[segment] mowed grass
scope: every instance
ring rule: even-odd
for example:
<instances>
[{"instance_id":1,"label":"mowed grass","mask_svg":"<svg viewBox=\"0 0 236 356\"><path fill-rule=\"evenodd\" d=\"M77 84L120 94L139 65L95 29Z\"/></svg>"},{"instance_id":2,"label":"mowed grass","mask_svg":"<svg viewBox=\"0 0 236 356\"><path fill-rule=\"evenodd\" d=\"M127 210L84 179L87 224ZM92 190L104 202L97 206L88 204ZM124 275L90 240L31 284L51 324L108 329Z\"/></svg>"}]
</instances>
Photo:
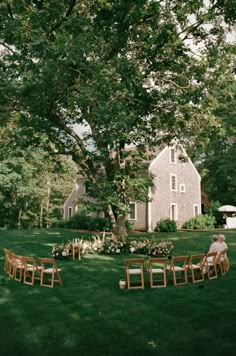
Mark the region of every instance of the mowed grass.
<instances>
[{"instance_id":1,"label":"mowed grass","mask_svg":"<svg viewBox=\"0 0 236 356\"><path fill-rule=\"evenodd\" d=\"M6 247L17 254L44 257L50 256L52 245L57 242L87 235L64 230L0 231L0 356L6 356L89 355L157 355L161 356L178 355L184 356L215 355L236 355L236 264L236 231L224 230L229 250L231 268L227 275L221 276L216 280L207 280L199 285L190 283L185 286L174 287L171 283L164 289L149 289L147 274L145 290L120 290L118 284L120 278L124 278L124 259L128 256L104 256L88 255L79 260L60 260L56 262L62 270L61 275L64 284L62 288L58 285L53 289L41 287L38 282L32 287L11 279L3 272L4 258L2 247ZM179 232L168 234L157 234L159 239L167 239L173 242L175 246L174 254L188 254L207 251L210 243L210 237L214 232ZM133 235L132 238L141 238L153 235ZM145 256L146 265L149 259Z\"/></svg>"}]
</instances>

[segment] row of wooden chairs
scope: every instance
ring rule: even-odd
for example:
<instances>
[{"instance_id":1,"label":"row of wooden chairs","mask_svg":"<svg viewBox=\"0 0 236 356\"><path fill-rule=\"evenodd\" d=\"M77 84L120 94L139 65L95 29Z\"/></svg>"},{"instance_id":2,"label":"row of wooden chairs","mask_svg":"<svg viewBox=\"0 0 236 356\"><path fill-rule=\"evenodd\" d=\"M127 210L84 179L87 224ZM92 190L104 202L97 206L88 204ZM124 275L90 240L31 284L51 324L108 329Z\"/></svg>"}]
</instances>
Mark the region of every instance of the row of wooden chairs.
<instances>
[{"instance_id":1,"label":"row of wooden chairs","mask_svg":"<svg viewBox=\"0 0 236 356\"><path fill-rule=\"evenodd\" d=\"M204 254L198 254L179 256L173 256L169 265L167 258L149 258L147 271L149 276L150 286L152 288L159 288L166 287L170 279L172 279L175 286L187 284L190 277L193 283L203 282L206 276L210 279L218 278L219 271L223 276L229 269L229 261L227 255L227 249L221 252L216 252ZM125 259L125 272L127 285L128 289L144 289L144 258Z\"/></svg>"},{"instance_id":2,"label":"row of wooden chairs","mask_svg":"<svg viewBox=\"0 0 236 356\"><path fill-rule=\"evenodd\" d=\"M12 278L17 281L22 282L29 285L34 285L35 280L39 280L41 286L52 288L54 287L54 283L58 283L62 286L62 282L60 274L61 270L62 269L58 269L54 258L38 258L40 266L37 264L34 257L28 256L23 256L17 255L13 252L5 248L2 248L5 254L5 258L4 271Z\"/></svg>"}]
</instances>

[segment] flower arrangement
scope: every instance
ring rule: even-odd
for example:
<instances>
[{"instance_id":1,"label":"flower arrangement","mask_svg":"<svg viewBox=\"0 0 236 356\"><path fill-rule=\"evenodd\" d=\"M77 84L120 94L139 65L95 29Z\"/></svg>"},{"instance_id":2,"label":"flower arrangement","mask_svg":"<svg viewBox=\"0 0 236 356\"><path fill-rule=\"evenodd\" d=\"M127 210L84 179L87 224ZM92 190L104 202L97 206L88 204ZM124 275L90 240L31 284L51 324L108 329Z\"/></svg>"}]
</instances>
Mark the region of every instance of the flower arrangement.
<instances>
[{"instance_id":1,"label":"flower arrangement","mask_svg":"<svg viewBox=\"0 0 236 356\"><path fill-rule=\"evenodd\" d=\"M63 241L62 243L58 243L53 246L52 251L52 257L56 258L60 258L64 256L65 257L69 255L71 249L70 242L64 243Z\"/></svg>"},{"instance_id":2,"label":"flower arrangement","mask_svg":"<svg viewBox=\"0 0 236 356\"><path fill-rule=\"evenodd\" d=\"M158 241L157 239L153 238L149 240L148 239L138 240L132 240L119 238L115 239L111 236L105 236L95 235L90 238L90 240L76 239L58 244L54 244L52 251L52 256L55 258L69 257L72 253L72 244L81 244L81 254L89 253L102 254L122 254L120 253L129 254L144 254L152 256L161 257L167 257L172 255L174 248L173 242L165 241Z\"/></svg>"},{"instance_id":3,"label":"flower arrangement","mask_svg":"<svg viewBox=\"0 0 236 356\"><path fill-rule=\"evenodd\" d=\"M110 254L119 254L123 253L128 254L128 253L135 254L144 254L154 256L165 257L171 256L173 252L174 248L173 242L165 241L159 241L154 238L150 240L146 239L140 240L132 240L119 238L115 239L111 237L105 237L104 235L102 239L100 236L93 236L90 243L87 240L87 252L93 253Z\"/></svg>"},{"instance_id":4,"label":"flower arrangement","mask_svg":"<svg viewBox=\"0 0 236 356\"><path fill-rule=\"evenodd\" d=\"M174 248L174 244L173 246L172 242L167 241L163 241L159 242L154 239L152 239L148 241L145 247L146 253L147 254L153 256L163 257L167 257L172 255Z\"/></svg>"},{"instance_id":5,"label":"flower arrangement","mask_svg":"<svg viewBox=\"0 0 236 356\"><path fill-rule=\"evenodd\" d=\"M68 240L69 241L65 242L58 243L53 246L51 254L52 254L52 257L56 258L60 259L59 258L67 257L71 255L72 255L72 245L75 244L81 244L81 253L84 253L83 248L83 240L81 239L73 239L72 241Z\"/></svg>"}]
</instances>

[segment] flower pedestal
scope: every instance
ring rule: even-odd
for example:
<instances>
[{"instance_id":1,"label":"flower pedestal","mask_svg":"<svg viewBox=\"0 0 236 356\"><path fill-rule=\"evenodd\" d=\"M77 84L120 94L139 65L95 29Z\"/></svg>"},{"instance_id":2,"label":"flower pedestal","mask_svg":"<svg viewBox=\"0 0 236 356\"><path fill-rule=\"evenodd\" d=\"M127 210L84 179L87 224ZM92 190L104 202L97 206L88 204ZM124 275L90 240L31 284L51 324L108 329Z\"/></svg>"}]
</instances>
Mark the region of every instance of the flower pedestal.
<instances>
[{"instance_id":1,"label":"flower pedestal","mask_svg":"<svg viewBox=\"0 0 236 356\"><path fill-rule=\"evenodd\" d=\"M119 285L120 289L125 289L126 287L126 281L123 279L122 278L119 282Z\"/></svg>"}]
</instances>

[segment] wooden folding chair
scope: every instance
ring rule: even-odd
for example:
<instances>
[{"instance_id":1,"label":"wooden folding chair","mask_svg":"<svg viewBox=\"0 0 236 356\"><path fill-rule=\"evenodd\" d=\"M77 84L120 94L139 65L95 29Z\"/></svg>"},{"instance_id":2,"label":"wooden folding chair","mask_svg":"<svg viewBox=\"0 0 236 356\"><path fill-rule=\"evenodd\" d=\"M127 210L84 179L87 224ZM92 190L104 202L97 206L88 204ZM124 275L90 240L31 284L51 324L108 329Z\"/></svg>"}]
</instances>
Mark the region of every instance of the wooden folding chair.
<instances>
[{"instance_id":1,"label":"wooden folding chair","mask_svg":"<svg viewBox=\"0 0 236 356\"><path fill-rule=\"evenodd\" d=\"M126 259L125 262L125 270L127 285L128 289L144 289L144 258L138 258L134 259Z\"/></svg>"},{"instance_id":2,"label":"wooden folding chair","mask_svg":"<svg viewBox=\"0 0 236 356\"><path fill-rule=\"evenodd\" d=\"M24 260L23 256L17 255L12 252L11 251L12 255L13 271L13 275L11 276L15 279L14 280L21 282L22 280L24 268Z\"/></svg>"},{"instance_id":3,"label":"wooden folding chair","mask_svg":"<svg viewBox=\"0 0 236 356\"><path fill-rule=\"evenodd\" d=\"M229 271L230 267L230 264L228 256L227 257L228 248L227 248L222 252L224 253L223 268L223 269L225 273Z\"/></svg>"},{"instance_id":4,"label":"wooden folding chair","mask_svg":"<svg viewBox=\"0 0 236 356\"><path fill-rule=\"evenodd\" d=\"M25 256L23 257L24 263L24 283L30 285L34 285L34 281L37 280L41 280L41 266L38 266L34 258L34 257L29 256Z\"/></svg>"},{"instance_id":5,"label":"wooden folding chair","mask_svg":"<svg viewBox=\"0 0 236 356\"><path fill-rule=\"evenodd\" d=\"M148 270L150 283L150 287L153 288L162 288L167 286L166 271L167 258L150 258L149 261L148 266Z\"/></svg>"},{"instance_id":6,"label":"wooden folding chair","mask_svg":"<svg viewBox=\"0 0 236 356\"><path fill-rule=\"evenodd\" d=\"M187 272L187 263L189 255L186 256L173 256L171 262L172 263L168 266L167 264L166 268L168 271L168 276L167 281L169 281L171 274L173 277L173 281L175 286L187 284L188 283Z\"/></svg>"},{"instance_id":7,"label":"wooden folding chair","mask_svg":"<svg viewBox=\"0 0 236 356\"><path fill-rule=\"evenodd\" d=\"M208 276L208 279L214 279L218 278L217 269L217 252L213 252L209 253L209 252L205 255L204 262L204 269L206 272Z\"/></svg>"},{"instance_id":8,"label":"wooden folding chair","mask_svg":"<svg viewBox=\"0 0 236 356\"><path fill-rule=\"evenodd\" d=\"M4 253L5 255L4 270L9 276L13 277L13 263L11 251L5 248L3 248Z\"/></svg>"},{"instance_id":9,"label":"wooden folding chair","mask_svg":"<svg viewBox=\"0 0 236 356\"><path fill-rule=\"evenodd\" d=\"M192 278L192 282L195 283L204 281L204 262L205 254L194 254L192 255L191 255L187 264L187 271L188 277Z\"/></svg>"},{"instance_id":10,"label":"wooden folding chair","mask_svg":"<svg viewBox=\"0 0 236 356\"><path fill-rule=\"evenodd\" d=\"M72 256L73 260L75 260L75 256L77 252L78 258L79 261L81 258L81 245L77 243L73 243L72 246Z\"/></svg>"},{"instance_id":11,"label":"wooden folding chair","mask_svg":"<svg viewBox=\"0 0 236 356\"><path fill-rule=\"evenodd\" d=\"M39 258L39 260L41 268L41 272L40 285L43 286L47 287L52 288L54 287L54 283L58 283L62 286L63 284L60 275L61 269L58 269L55 261L54 258ZM51 276L50 278L48 277Z\"/></svg>"}]
</instances>

